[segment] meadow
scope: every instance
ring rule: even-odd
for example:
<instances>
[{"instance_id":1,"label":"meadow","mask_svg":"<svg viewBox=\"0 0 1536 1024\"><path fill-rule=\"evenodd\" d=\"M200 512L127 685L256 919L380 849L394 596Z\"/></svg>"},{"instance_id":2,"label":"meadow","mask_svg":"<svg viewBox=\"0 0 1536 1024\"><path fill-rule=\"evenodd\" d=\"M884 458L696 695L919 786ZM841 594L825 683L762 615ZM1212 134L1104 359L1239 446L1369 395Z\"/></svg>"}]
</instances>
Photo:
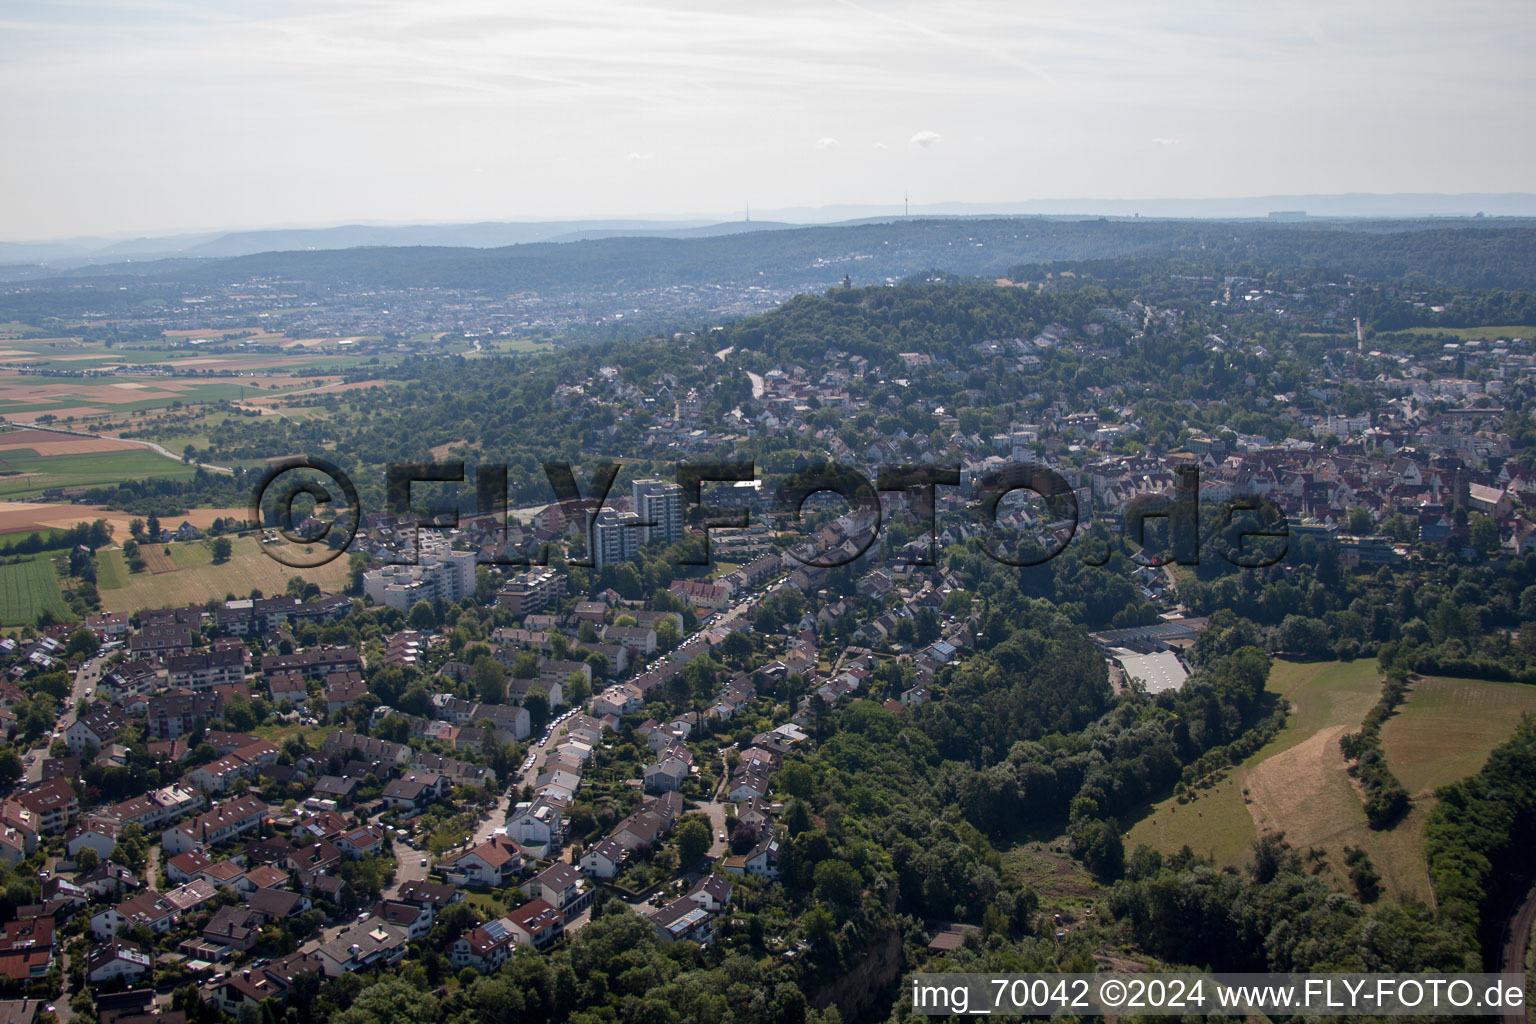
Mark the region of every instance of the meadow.
<instances>
[{"instance_id":1,"label":"meadow","mask_svg":"<svg viewBox=\"0 0 1536 1024\"><path fill-rule=\"evenodd\" d=\"M98 552L98 588L104 610L130 613L139 609L203 603L210 599L222 600L230 593L242 598L257 588L267 595L283 594L289 579L295 576L333 593L344 590L349 578L348 560L344 557L316 569L296 569L282 564L266 554L255 537L233 537L232 556L227 563L213 565L210 542L202 541L169 544L174 570L130 572L119 547Z\"/></svg>"},{"instance_id":2,"label":"meadow","mask_svg":"<svg viewBox=\"0 0 1536 1024\"><path fill-rule=\"evenodd\" d=\"M1382 728L1382 744L1389 765L1414 798L1411 812L1391 830L1373 831L1366 821L1361 793L1349 774L1337 740L1356 728L1379 696L1380 679L1374 659L1354 662L1276 662L1267 687L1290 704L1292 712L1282 733L1248 759L1213 780L1184 805L1174 797L1156 804L1130 829L1128 847L1142 842L1169 853L1185 845L1221 866L1241 867L1250 859L1251 845L1262 832L1283 832L1288 843L1304 854L1310 847L1323 851L1316 863L1339 887L1348 889L1342 852L1345 845L1366 849L1380 875L1387 895L1433 900L1422 851L1424 825L1437 788L1478 771L1493 748L1510 736L1521 714L1536 712L1536 686L1433 677L1414 680L1407 699Z\"/></svg>"},{"instance_id":3,"label":"meadow","mask_svg":"<svg viewBox=\"0 0 1536 1024\"><path fill-rule=\"evenodd\" d=\"M1465 340L1475 339L1490 340L1521 338L1530 339L1536 336L1536 326L1524 325L1500 325L1496 326L1466 327L1461 328L1449 327L1412 327L1400 332L1387 332L1434 336L1451 336Z\"/></svg>"},{"instance_id":4,"label":"meadow","mask_svg":"<svg viewBox=\"0 0 1536 1024\"><path fill-rule=\"evenodd\" d=\"M1437 789L1479 771L1493 748L1508 739L1522 715L1536 713L1536 687L1521 684L1438 677L1415 679L1403 706L1383 725L1382 740L1389 766L1414 799L1431 798Z\"/></svg>"}]
</instances>

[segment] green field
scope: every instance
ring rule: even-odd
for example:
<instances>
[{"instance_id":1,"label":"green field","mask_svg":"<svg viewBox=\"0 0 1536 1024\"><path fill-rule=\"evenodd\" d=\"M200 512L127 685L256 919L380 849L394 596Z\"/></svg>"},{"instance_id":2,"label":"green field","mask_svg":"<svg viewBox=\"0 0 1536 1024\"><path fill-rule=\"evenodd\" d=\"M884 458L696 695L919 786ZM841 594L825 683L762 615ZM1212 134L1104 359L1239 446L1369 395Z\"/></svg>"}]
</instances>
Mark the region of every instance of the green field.
<instances>
[{"instance_id":1,"label":"green field","mask_svg":"<svg viewBox=\"0 0 1536 1024\"><path fill-rule=\"evenodd\" d=\"M20 499L36 496L53 487L94 487L117 483L123 480L156 477L172 479L188 479L195 475L194 467L165 457L147 449L62 455L40 456L28 449L0 452L0 490L0 499Z\"/></svg>"},{"instance_id":2,"label":"green field","mask_svg":"<svg viewBox=\"0 0 1536 1024\"><path fill-rule=\"evenodd\" d=\"M1464 340L1471 339L1482 339L1486 340L1509 339L1518 337L1529 339L1536 337L1536 327L1528 325L1502 325L1492 326L1458 328L1448 327L1414 327L1398 332L1382 332L1386 333L1403 333L1434 336L1453 336Z\"/></svg>"},{"instance_id":3,"label":"green field","mask_svg":"<svg viewBox=\"0 0 1536 1024\"><path fill-rule=\"evenodd\" d=\"M178 571L159 573L129 573L120 549L115 548L98 552L98 588L104 610L130 613L139 609L202 603L211 598L222 599L231 593L243 598L254 588L270 596L283 593L289 578L297 576L332 593L343 590L349 578L348 561L344 556L318 569L298 569L285 566L263 552L258 541L252 537L233 538L233 554L228 563L213 565L210 545L204 541L171 544L172 557Z\"/></svg>"},{"instance_id":4,"label":"green field","mask_svg":"<svg viewBox=\"0 0 1536 1024\"><path fill-rule=\"evenodd\" d=\"M120 547L97 552L98 592L119 589L127 585L130 575Z\"/></svg>"},{"instance_id":5,"label":"green field","mask_svg":"<svg viewBox=\"0 0 1536 1024\"><path fill-rule=\"evenodd\" d=\"M64 602L54 568L48 555L41 554L22 561L0 564L0 626L15 627L35 622L39 614L48 609L60 621L69 621L73 616Z\"/></svg>"},{"instance_id":6,"label":"green field","mask_svg":"<svg viewBox=\"0 0 1536 1024\"><path fill-rule=\"evenodd\" d=\"M1266 688L1290 705L1292 712L1284 729L1271 742L1182 805L1174 797L1157 804L1130 830L1129 847L1142 843L1170 853L1185 845L1221 866L1245 864L1259 832L1257 821L1285 833L1296 848L1325 844L1341 864L1341 836L1366 828L1363 807L1347 776L1336 736L1357 726L1379 695L1380 680L1373 660L1350 662L1276 662ZM1305 810L1298 820L1292 820L1297 808Z\"/></svg>"},{"instance_id":7,"label":"green field","mask_svg":"<svg viewBox=\"0 0 1536 1024\"><path fill-rule=\"evenodd\" d=\"M1522 715L1536 712L1536 687L1519 684L1436 677L1415 680L1405 701L1383 727L1382 740L1389 766L1415 800L1431 797L1438 788L1480 771L1492 750L1511 736Z\"/></svg>"},{"instance_id":8,"label":"green field","mask_svg":"<svg viewBox=\"0 0 1536 1024\"><path fill-rule=\"evenodd\" d=\"M1272 742L1181 806L1174 798L1159 803L1131 829L1129 846L1144 842L1168 852L1185 845L1223 866L1243 866L1261 827L1284 832L1292 847L1325 849L1328 875L1344 889L1343 846L1364 848L1381 874L1386 893L1432 899L1422 853L1423 830L1435 789L1480 770L1490 750L1509 736L1522 713L1536 712L1536 687L1468 680L1431 678L1415 681L1407 700L1383 727L1382 741L1389 765L1415 799L1412 811L1395 828L1381 832L1368 828L1360 795L1349 776L1337 742L1340 735L1354 730L1380 695L1375 661L1275 664L1268 689L1290 702L1293 711L1284 730Z\"/></svg>"}]
</instances>

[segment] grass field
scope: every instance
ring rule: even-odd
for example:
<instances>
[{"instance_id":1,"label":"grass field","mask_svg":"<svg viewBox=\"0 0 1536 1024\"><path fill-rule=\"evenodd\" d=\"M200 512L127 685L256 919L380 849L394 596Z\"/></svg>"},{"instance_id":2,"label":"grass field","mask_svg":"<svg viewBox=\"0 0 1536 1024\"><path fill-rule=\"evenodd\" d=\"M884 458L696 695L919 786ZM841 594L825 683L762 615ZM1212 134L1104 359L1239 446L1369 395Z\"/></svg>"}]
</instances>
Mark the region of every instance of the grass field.
<instances>
[{"instance_id":1,"label":"grass field","mask_svg":"<svg viewBox=\"0 0 1536 1024\"><path fill-rule=\"evenodd\" d=\"M268 741L281 748L290 738L303 736L311 750L318 750L323 743L326 733L325 729L306 726L299 722L279 722L275 716L268 719L268 723L258 726L252 730L252 734Z\"/></svg>"},{"instance_id":2,"label":"grass field","mask_svg":"<svg viewBox=\"0 0 1536 1024\"><path fill-rule=\"evenodd\" d=\"M1383 726L1382 739L1389 766L1414 798L1430 797L1438 788L1480 771L1492 749L1509 738L1523 714L1536 713L1536 687L1518 684L1436 677L1415 680L1403 705Z\"/></svg>"},{"instance_id":3,"label":"grass field","mask_svg":"<svg viewBox=\"0 0 1536 1024\"><path fill-rule=\"evenodd\" d=\"M130 451L40 456L29 450L0 451L0 499L17 499L36 496L52 487L94 487L117 483L125 479L142 479L153 477L172 479L189 479L196 473L195 468L144 449Z\"/></svg>"},{"instance_id":4,"label":"grass field","mask_svg":"<svg viewBox=\"0 0 1536 1024\"><path fill-rule=\"evenodd\" d=\"M120 548L97 552L98 592L119 589L127 585L130 574Z\"/></svg>"},{"instance_id":5,"label":"grass field","mask_svg":"<svg viewBox=\"0 0 1536 1024\"><path fill-rule=\"evenodd\" d=\"M63 600L57 577L50 558L46 553L18 562L7 562L0 566L0 626L15 627L35 622L39 614L46 609L51 610L58 620L67 621L74 618Z\"/></svg>"},{"instance_id":6,"label":"grass field","mask_svg":"<svg viewBox=\"0 0 1536 1024\"><path fill-rule=\"evenodd\" d=\"M1441 335L1452 336L1463 339L1483 339L1487 340L1536 337L1536 327L1525 325L1500 325L1492 326L1459 328L1445 327L1413 327L1400 332L1383 332L1387 333L1403 333L1436 336Z\"/></svg>"},{"instance_id":7,"label":"grass field","mask_svg":"<svg viewBox=\"0 0 1536 1024\"><path fill-rule=\"evenodd\" d=\"M1242 866L1261 829L1283 831L1293 848L1325 848L1329 875L1344 889L1343 846L1365 848L1382 877L1387 894L1433 899L1422 857L1423 830L1435 788L1477 772L1493 747L1510 736L1521 713L1536 710L1536 686L1436 678L1415 680L1408 699L1382 729L1383 746L1390 766L1415 799L1411 813L1391 831L1372 831L1366 822L1360 796L1348 774L1337 740L1343 733L1355 730L1380 693L1375 661L1275 664L1268 688L1291 703L1293 713L1278 737L1184 806L1171 799L1158 804L1131 829L1129 846L1143 842L1168 852L1185 845L1221 865Z\"/></svg>"},{"instance_id":8,"label":"grass field","mask_svg":"<svg viewBox=\"0 0 1536 1024\"><path fill-rule=\"evenodd\" d=\"M1379 695L1379 677L1373 660L1350 662L1276 662L1267 686L1293 709L1284 729L1270 743L1181 806L1174 797L1157 804L1130 830L1130 848L1141 842L1171 853L1186 844L1199 855L1212 857L1219 866L1246 864L1261 824L1285 832L1293 846L1324 845L1337 851L1337 835L1365 825L1363 807L1349 780L1337 741L1338 735L1357 726Z\"/></svg>"},{"instance_id":9,"label":"grass field","mask_svg":"<svg viewBox=\"0 0 1536 1024\"><path fill-rule=\"evenodd\" d=\"M119 548L98 553L98 587L103 607L110 612L131 612L141 609L201 603L211 598L223 599L229 593L244 597L254 588L268 595L282 594L290 577L297 576L332 593L344 589L348 579L348 561L345 556L317 569L297 569L283 565L263 552L257 540L251 537L234 538L232 558L226 563L214 566L207 541L171 544L176 571L129 573Z\"/></svg>"}]
</instances>

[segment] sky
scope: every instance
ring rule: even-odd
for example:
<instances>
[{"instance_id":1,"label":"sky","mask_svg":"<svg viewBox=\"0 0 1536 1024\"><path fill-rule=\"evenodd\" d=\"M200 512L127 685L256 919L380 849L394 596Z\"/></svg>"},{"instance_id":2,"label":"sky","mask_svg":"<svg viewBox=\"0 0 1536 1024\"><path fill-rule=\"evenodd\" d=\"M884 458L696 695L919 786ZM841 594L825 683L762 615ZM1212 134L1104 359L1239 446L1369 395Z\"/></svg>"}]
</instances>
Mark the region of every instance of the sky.
<instances>
[{"instance_id":1,"label":"sky","mask_svg":"<svg viewBox=\"0 0 1536 1024\"><path fill-rule=\"evenodd\" d=\"M1290 1L1000 0L933 3L869 0L697 0L360 0L353 2L270 0L0 0L0 240L348 223L413 223L579 217L742 216L744 211L860 203L1010 202L1046 198L1218 197L1356 192L1536 192L1536 66L1527 55L1536 34L1536 5L1524 0Z\"/></svg>"}]
</instances>

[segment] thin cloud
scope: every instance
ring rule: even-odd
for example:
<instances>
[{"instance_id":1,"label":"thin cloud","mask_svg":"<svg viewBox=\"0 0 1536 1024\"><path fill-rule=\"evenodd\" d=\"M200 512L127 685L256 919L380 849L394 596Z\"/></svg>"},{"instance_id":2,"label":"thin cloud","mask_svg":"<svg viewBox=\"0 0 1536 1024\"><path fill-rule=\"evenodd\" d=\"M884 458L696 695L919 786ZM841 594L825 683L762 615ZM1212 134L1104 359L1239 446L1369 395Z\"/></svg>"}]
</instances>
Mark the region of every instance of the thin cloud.
<instances>
[{"instance_id":1,"label":"thin cloud","mask_svg":"<svg viewBox=\"0 0 1536 1024\"><path fill-rule=\"evenodd\" d=\"M924 130L914 134L909 141L909 144L923 148L929 148L940 141L942 137L940 134L932 131Z\"/></svg>"},{"instance_id":2,"label":"thin cloud","mask_svg":"<svg viewBox=\"0 0 1536 1024\"><path fill-rule=\"evenodd\" d=\"M1174 146L1180 144L1181 140L1177 138L1163 137L1153 137L1150 141L1155 145L1167 147Z\"/></svg>"},{"instance_id":3,"label":"thin cloud","mask_svg":"<svg viewBox=\"0 0 1536 1024\"><path fill-rule=\"evenodd\" d=\"M655 159L655 153L644 153L633 151L626 158L631 162L649 161Z\"/></svg>"},{"instance_id":4,"label":"thin cloud","mask_svg":"<svg viewBox=\"0 0 1536 1024\"><path fill-rule=\"evenodd\" d=\"M821 137L815 144L815 148L819 150L826 150L833 149L839 146L839 142L836 138L830 137Z\"/></svg>"}]
</instances>

